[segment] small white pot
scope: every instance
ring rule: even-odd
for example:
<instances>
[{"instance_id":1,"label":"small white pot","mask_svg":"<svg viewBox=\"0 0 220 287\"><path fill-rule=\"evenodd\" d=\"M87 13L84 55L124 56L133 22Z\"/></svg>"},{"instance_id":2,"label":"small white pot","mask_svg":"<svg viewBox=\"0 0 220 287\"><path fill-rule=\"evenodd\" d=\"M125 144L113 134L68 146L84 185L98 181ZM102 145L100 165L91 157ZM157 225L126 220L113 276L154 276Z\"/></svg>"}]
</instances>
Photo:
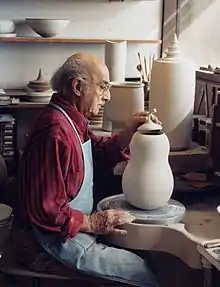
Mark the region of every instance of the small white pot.
<instances>
[{"instance_id":1,"label":"small white pot","mask_svg":"<svg viewBox=\"0 0 220 287\"><path fill-rule=\"evenodd\" d=\"M9 34L13 33L15 29L15 25L13 21L9 20L0 20L0 34Z\"/></svg>"},{"instance_id":2,"label":"small white pot","mask_svg":"<svg viewBox=\"0 0 220 287\"><path fill-rule=\"evenodd\" d=\"M114 42L112 41L106 41L105 44L105 62L109 70L110 78L111 81L124 81L125 77L126 70L127 50L127 42L125 41Z\"/></svg>"},{"instance_id":3,"label":"small white pot","mask_svg":"<svg viewBox=\"0 0 220 287\"><path fill-rule=\"evenodd\" d=\"M110 101L106 103L105 108L106 115L109 120L113 122L119 123L127 121L133 114L144 111L144 97L143 84L135 82L111 82L112 86L110 90L111 96Z\"/></svg>"}]
</instances>

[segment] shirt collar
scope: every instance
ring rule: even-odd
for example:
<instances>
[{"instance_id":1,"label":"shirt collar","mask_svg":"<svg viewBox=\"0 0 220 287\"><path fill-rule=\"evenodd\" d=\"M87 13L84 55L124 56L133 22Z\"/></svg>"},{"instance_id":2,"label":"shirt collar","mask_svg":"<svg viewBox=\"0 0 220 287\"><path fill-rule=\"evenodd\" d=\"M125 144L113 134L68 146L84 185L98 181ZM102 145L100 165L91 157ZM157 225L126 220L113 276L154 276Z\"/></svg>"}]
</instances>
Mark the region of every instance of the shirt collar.
<instances>
[{"instance_id":1,"label":"shirt collar","mask_svg":"<svg viewBox=\"0 0 220 287\"><path fill-rule=\"evenodd\" d=\"M89 123L86 117L78 111L75 105L71 105L67 99L56 93L55 93L52 95L51 102L58 105L62 108L64 109L64 110L69 116L73 122L76 127L78 131L82 132L83 134L87 131L88 127L88 123Z\"/></svg>"}]
</instances>

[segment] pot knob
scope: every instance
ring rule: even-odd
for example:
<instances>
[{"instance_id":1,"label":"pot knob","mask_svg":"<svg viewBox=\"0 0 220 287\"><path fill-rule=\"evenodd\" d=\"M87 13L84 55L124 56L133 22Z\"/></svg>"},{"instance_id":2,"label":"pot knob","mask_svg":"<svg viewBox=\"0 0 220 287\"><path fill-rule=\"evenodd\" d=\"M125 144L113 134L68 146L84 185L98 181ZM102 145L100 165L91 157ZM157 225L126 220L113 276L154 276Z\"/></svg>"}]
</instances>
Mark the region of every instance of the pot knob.
<instances>
[{"instance_id":1,"label":"pot knob","mask_svg":"<svg viewBox=\"0 0 220 287\"><path fill-rule=\"evenodd\" d=\"M156 131L160 131L162 130L162 126L153 122L151 119L151 116L158 111L156 109L152 109L149 113L147 121L142 125L138 128L138 132L145 134L147 133L151 133Z\"/></svg>"}]
</instances>

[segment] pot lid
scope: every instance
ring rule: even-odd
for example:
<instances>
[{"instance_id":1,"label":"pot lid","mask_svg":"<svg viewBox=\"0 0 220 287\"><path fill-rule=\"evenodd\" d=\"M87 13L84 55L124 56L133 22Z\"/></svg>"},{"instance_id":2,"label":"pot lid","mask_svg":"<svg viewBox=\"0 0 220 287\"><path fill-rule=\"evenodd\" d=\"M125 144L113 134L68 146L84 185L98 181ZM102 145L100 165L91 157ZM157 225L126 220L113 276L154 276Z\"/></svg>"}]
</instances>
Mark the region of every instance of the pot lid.
<instances>
[{"instance_id":1,"label":"pot lid","mask_svg":"<svg viewBox=\"0 0 220 287\"><path fill-rule=\"evenodd\" d=\"M156 109L154 109L150 112L149 113L148 120L142 125L138 128L138 132L143 133L151 132L156 131L160 131L162 130L162 126L153 122L151 119L151 115L156 112Z\"/></svg>"},{"instance_id":2,"label":"pot lid","mask_svg":"<svg viewBox=\"0 0 220 287\"><path fill-rule=\"evenodd\" d=\"M44 78L42 74L42 70L40 68L39 71L37 79L29 82L29 85L36 85L34 86L39 85L46 85L48 86L49 84Z\"/></svg>"},{"instance_id":3,"label":"pot lid","mask_svg":"<svg viewBox=\"0 0 220 287\"><path fill-rule=\"evenodd\" d=\"M166 58L172 58L180 56L181 54L179 43L179 41L176 34L175 33L172 41L168 48L167 52L166 53Z\"/></svg>"}]
</instances>

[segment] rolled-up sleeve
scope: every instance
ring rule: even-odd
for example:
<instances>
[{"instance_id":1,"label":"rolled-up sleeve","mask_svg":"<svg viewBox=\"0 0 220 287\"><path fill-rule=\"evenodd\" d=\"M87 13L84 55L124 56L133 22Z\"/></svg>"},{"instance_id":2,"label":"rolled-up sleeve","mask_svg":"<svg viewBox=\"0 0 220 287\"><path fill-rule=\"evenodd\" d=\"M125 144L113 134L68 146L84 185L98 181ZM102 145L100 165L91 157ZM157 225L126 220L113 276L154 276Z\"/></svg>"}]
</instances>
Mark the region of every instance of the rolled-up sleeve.
<instances>
[{"instance_id":1,"label":"rolled-up sleeve","mask_svg":"<svg viewBox=\"0 0 220 287\"><path fill-rule=\"evenodd\" d=\"M33 223L39 227L47 230L61 232L65 238L72 237L76 235L82 225L84 216L82 212L77 210L71 209L68 204L68 199L66 189L65 179L67 175L70 162L70 149L60 137L47 137L35 144L33 148L29 149L25 159L25 171L24 175L26 187L24 188L27 192L26 199L30 202L26 202L28 216Z\"/></svg>"}]
</instances>

